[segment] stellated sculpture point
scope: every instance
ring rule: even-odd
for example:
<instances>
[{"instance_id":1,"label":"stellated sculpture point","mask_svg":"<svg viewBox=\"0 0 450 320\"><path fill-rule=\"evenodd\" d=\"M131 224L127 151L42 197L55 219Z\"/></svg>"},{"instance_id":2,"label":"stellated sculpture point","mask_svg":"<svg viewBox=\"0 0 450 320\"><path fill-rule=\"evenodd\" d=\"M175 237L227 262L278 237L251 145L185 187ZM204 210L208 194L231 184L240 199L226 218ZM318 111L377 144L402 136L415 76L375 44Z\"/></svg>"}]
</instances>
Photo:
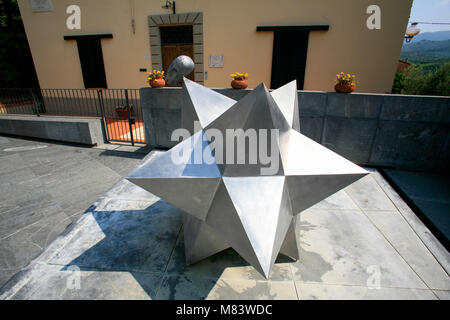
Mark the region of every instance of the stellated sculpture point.
<instances>
[{"instance_id":1,"label":"stellated sculpture point","mask_svg":"<svg viewBox=\"0 0 450 320\"><path fill-rule=\"evenodd\" d=\"M298 107L296 80L270 93L262 83L240 100L236 101L183 77L183 87L187 98L183 107L182 126L190 130L192 135L149 163L133 171L127 178L131 182L158 196L186 212L184 219L184 238L186 262L192 264L230 247L267 278L279 252L294 259L299 259L294 225L296 216L304 210L366 175L367 171L321 145L301 134ZM257 149L275 143L279 166L270 176L263 173L268 164L258 158L251 163L223 162L216 161L204 162L193 161L195 148L199 148L210 158L217 160L219 152L212 148L213 138L211 132L226 134L227 129L241 129L241 136L249 129L262 130L277 130L276 138L269 135L264 144L258 143ZM248 161L255 146L246 143L242 150L237 150L234 160L240 155ZM174 163L173 156L182 152L188 155L182 163ZM194 130L194 121L198 121L200 125Z\"/></svg>"}]
</instances>

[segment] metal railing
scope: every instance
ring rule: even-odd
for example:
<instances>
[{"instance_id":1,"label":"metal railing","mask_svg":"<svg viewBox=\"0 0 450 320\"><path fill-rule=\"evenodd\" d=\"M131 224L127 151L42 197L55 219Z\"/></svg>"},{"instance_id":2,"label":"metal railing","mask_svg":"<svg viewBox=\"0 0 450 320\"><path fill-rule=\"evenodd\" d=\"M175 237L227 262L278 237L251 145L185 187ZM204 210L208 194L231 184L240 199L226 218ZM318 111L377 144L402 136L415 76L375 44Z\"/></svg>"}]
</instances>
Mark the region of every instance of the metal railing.
<instances>
[{"instance_id":1,"label":"metal railing","mask_svg":"<svg viewBox=\"0 0 450 320\"><path fill-rule=\"evenodd\" d=\"M68 116L91 117L101 117L103 120L108 141L118 141L136 143L145 143L145 139L142 112L139 93L139 89L17 89L0 89L0 114L24 114L42 116Z\"/></svg>"},{"instance_id":2,"label":"metal railing","mask_svg":"<svg viewBox=\"0 0 450 320\"><path fill-rule=\"evenodd\" d=\"M25 89L9 88L0 89L0 114L33 114L38 115L43 112L46 112L42 102L40 89Z\"/></svg>"}]
</instances>

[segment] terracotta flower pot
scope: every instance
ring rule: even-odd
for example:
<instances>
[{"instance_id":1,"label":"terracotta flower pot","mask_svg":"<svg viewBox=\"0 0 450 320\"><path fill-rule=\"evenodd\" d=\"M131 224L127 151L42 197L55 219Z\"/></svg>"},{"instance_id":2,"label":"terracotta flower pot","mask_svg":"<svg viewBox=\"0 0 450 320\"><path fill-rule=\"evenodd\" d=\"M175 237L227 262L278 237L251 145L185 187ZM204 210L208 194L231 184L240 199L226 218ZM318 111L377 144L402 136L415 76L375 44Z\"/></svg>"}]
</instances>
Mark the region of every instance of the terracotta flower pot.
<instances>
[{"instance_id":1,"label":"terracotta flower pot","mask_svg":"<svg viewBox=\"0 0 450 320\"><path fill-rule=\"evenodd\" d=\"M156 78L149 82L150 86L154 88L159 88L164 87L166 83L164 79L160 76L157 76Z\"/></svg>"},{"instance_id":2,"label":"terracotta flower pot","mask_svg":"<svg viewBox=\"0 0 450 320\"><path fill-rule=\"evenodd\" d=\"M355 86L349 83L345 83L347 84L336 84L335 87L335 91L341 93L349 93L354 91L355 90Z\"/></svg>"},{"instance_id":3,"label":"terracotta flower pot","mask_svg":"<svg viewBox=\"0 0 450 320\"><path fill-rule=\"evenodd\" d=\"M237 89L244 89L248 87L248 81L244 79L240 80L241 79L234 79L231 83L232 88Z\"/></svg>"},{"instance_id":4,"label":"terracotta flower pot","mask_svg":"<svg viewBox=\"0 0 450 320\"><path fill-rule=\"evenodd\" d=\"M117 114L120 118L128 118L128 110L126 109L117 109L115 110ZM133 116L133 107L131 107L130 110L130 115Z\"/></svg>"}]
</instances>

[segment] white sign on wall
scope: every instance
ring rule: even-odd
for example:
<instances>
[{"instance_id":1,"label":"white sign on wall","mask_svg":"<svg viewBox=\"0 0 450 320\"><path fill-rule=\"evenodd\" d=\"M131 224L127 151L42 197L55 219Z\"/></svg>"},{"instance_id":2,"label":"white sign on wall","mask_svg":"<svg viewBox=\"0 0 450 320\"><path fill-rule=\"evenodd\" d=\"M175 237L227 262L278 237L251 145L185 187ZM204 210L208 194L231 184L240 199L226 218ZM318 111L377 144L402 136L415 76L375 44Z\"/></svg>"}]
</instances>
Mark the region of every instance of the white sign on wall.
<instances>
[{"instance_id":1,"label":"white sign on wall","mask_svg":"<svg viewBox=\"0 0 450 320\"><path fill-rule=\"evenodd\" d=\"M53 11L53 7L52 2L51 0L30 0L30 3L32 8L32 12L40 12Z\"/></svg>"},{"instance_id":2,"label":"white sign on wall","mask_svg":"<svg viewBox=\"0 0 450 320\"><path fill-rule=\"evenodd\" d=\"M209 67L214 67L219 68L224 67L224 56L222 55L210 55L209 58Z\"/></svg>"}]
</instances>

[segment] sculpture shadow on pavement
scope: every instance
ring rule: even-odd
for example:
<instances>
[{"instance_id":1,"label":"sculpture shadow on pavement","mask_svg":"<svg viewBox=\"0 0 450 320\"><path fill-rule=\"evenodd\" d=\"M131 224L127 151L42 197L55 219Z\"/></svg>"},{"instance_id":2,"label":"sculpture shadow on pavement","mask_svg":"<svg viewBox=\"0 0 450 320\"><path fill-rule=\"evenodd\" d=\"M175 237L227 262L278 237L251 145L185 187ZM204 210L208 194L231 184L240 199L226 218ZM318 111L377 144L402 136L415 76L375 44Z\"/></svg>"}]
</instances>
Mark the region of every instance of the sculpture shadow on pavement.
<instances>
[{"instance_id":1,"label":"sculpture shadow on pavement","mask_svg":"<svg viewBox=\"0 0 450 320\"><path fill-rule=\"evenodd\" d=\"M220 295L220 290L225 290L228 296L235 289L225 282L219 281L225 271L229 274L234 273L239 278L247 280L258 280L252 288L246 288L247 294L252 295L264 289L266 279L261 275L231 248L225 250L189 266L185 266L185 260L182 221L185 213L161 199L143 210L107 210L97 211L95 204L84 213L92 217L82 232L91 233L91 241L86 241L86 235L78 235L84 244L78 245L77 240L68 244L55 259L62 261L70 261L60 271L72 271L74 266L85 272L125 272L130 273L141 287L151 299L206 299L214 287L216 291L215 296ZM270 275L270 280L290 279L290 269L286 267L286 263L293 260L280 254ZM235 291L236 295L243 293Z\"/></svg>"}]
</instances>

